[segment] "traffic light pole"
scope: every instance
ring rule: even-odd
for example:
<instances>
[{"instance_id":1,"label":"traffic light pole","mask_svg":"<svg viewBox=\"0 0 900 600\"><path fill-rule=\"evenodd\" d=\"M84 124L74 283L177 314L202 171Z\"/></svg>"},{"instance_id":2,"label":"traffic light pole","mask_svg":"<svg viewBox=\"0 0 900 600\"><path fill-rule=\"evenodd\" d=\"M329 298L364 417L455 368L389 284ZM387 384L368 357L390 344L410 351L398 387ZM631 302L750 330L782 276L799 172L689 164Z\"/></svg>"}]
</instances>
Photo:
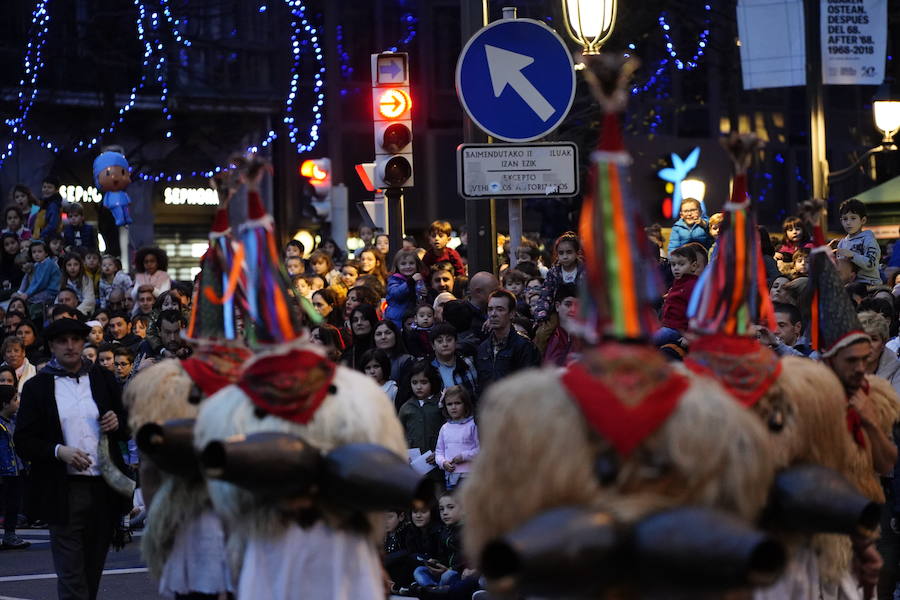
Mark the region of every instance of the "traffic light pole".
<instances>
[{"instance_id":1,"label":"traffic light pole","mask_svg":"<svg viewBox=\"0 0 900 600\"><path fill-rule=\"evenodd\" d=\"M468 236L467 243L467 258L469 275L482 271L497 273L496 224L495 199L466 199L465 204L465 213ZM463 46L470 37L489 22L489 0L461 0L461 34ZM465 143L487 142L486 136L479 130L468 116L464 115L463 131Z\"/></svg>"},{"instance_id":2,"label":"traffic light pole","mask_svg":"<svg viewBox=\"0 0 900 600\"><path fill-rule=\"evenodd\" d=\"M402 248L402 243L405 232L404 210L403 199L403 192L402 188L390 187L385 189L384 196L385 198L390 249L393 254Z\"/></svg>"}]
</instances>

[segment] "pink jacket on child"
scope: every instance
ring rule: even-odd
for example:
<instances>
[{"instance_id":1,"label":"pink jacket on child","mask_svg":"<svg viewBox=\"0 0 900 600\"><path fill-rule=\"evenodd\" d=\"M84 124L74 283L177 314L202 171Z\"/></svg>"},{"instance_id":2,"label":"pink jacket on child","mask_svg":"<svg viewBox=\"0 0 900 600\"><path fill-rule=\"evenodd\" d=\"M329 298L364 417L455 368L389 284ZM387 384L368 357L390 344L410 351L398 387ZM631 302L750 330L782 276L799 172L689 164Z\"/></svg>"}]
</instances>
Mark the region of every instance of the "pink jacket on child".
<instances>
[{"instance_id":1,"label":"pink jacket on child","mask_svg":"<svg viewBox=\"0 0 900 600\"><path fill-rule=\"evenodd\" d=\"M459 421L448 421L440 429L435 451L435 462L442 470L444 462L449 461L461 454L465 462L456 465L454 473L466 473L470 471L470 464L479 451L478 429L472 416Z\"/></svg>"}]
</instances>

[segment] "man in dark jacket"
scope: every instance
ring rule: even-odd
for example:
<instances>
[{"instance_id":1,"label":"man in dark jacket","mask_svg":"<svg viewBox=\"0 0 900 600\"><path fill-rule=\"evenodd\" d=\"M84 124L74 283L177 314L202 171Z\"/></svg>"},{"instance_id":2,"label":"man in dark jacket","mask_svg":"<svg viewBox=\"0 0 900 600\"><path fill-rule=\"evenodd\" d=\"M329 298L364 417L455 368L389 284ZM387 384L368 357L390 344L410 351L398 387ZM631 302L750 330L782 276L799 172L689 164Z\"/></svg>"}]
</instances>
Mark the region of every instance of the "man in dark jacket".
<instances>
[{"instance_id":1,"label":"man in dark jacket","mask_svg":"<svg viewBox=\"0 0 900 600\"><path fill-rule=\"evenodd\" d=\"M490 336L479 345L476 357L476 365L479 389L484 390L489 384L521 369L539 365L541 357L537 347L529 340L519 334L512 326L512 318L516 303L515 296L509 291L501 289L492 292L489 296L487 304L487 321L491 331Z\"/></svg>"},{"instance_id":2,"label":"man in dark jacket","mask_svg":"<svg viewBox=\"0 0 900 600\"><path fill-rule=\"evenodd\" d=\"M49 364L24 385L14 440L20 456L32 463L33 503L28 507L33 517L49 522L51 551L58 580L58 598L68 600L92 600L96 598L106 556L116 524L130 507L130 500L113 490L101 474L101 470L126 469L116 442L128 440L127 420L118 387L112 374L81 358L81 352L90 328L73 319L59 319L46 328L44 333L54 357ZM99 447L104 435L109 437L111 465L107 463Z\"/></svg>"}]
</instances>

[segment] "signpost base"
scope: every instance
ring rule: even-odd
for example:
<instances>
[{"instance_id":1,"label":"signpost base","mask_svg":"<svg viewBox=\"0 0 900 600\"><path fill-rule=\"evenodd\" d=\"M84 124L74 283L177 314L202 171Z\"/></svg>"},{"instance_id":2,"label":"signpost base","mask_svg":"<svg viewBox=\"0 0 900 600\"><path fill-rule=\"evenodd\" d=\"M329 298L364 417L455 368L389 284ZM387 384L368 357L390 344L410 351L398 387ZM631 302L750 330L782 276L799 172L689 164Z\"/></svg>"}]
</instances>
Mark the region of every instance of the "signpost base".
<instances>
[{"instance_id":1,"label":"signpost base","mask_svg":"<svg viewBox=\"0 0 900 600\"><path fill-rule=\"evenodd\" d=\"M401 249L405 230L403 198L403 192L402 188L386 188L384 194L384 201L386 205L389 241L391 254ZM387 261L388 257L383 257Z\"/></svg>"}]
</instances>

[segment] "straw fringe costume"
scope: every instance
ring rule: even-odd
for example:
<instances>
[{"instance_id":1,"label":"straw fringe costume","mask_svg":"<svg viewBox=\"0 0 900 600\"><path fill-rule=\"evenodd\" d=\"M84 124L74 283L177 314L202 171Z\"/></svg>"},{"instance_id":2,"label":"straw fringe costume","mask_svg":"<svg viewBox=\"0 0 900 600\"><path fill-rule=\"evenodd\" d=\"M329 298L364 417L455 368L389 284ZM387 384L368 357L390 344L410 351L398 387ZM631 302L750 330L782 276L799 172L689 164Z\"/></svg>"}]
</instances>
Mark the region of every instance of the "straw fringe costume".
<instances>
[{"instance_id":1,"label":"straw fringe costume","mask_svg":"<svg viewBox=\"0 0 900 600\"><path fill-rule=\"evenodd\" d=\"M655 264L628 188L628 155L624 152L617 108L606 109L600 146L594 156L580 224L580 236L585 246L587 295L581 299L587 305L583 337L607 339L566 369L527 370L495 383L483 397L478 414L481 451L461 492L466 518L463 543L469 560L476 565L489 542L514 530L543 511L566 506L602 509L625 525L661 509L689 505L722 509L749 523L755 521L764 505L775 468L764 430L757 419L738 406L715 380L669 365L655 349L635 341L648 340L657 326L651 303L660 294ZM611 598L648 597L637 583L596 597ZM606 479L597 472L604 461L613 465Z\"/></svg>"}]
</instances>

